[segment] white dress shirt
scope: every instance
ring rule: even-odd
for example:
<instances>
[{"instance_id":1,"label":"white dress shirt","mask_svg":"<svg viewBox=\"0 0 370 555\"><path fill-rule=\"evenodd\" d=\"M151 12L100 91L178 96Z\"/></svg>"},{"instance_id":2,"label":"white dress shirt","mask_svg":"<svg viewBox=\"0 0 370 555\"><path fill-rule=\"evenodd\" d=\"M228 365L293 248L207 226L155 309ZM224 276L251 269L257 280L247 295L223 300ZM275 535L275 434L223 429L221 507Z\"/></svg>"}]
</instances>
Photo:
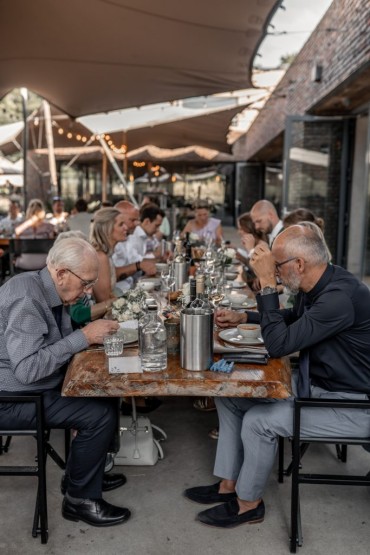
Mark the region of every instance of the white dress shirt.
<instances>
[{"instance_id":1,"label":"white dress shirt","mask_svg":"<svg viewBox=\"0 0 370 555\"><path fill-rule=\"evenodd\" d=\"M119 242L115 247L112 259L115 267L127 266L127 265L142 261L144 257L149 257L146 253L148 236L140 225L138 225L132 234L128 236L127 240ZM123 280L117 281L116 286L123 290L129 289L133 286L135 279L141 275L141 271Z\"/></svg>"},{"instance_id":2,"label":"white dress shirt","mask_svg":"<svg viewBox=\"0 0 370 555\"><path fill-rule=\"evenodd\" d=\"M279 221L275 226L270 234L268 234L269 245L271 249L271 247L276 237L280 232L283 228L283 224L282 220L279 220Z\"/></svg>"}]
</instances>

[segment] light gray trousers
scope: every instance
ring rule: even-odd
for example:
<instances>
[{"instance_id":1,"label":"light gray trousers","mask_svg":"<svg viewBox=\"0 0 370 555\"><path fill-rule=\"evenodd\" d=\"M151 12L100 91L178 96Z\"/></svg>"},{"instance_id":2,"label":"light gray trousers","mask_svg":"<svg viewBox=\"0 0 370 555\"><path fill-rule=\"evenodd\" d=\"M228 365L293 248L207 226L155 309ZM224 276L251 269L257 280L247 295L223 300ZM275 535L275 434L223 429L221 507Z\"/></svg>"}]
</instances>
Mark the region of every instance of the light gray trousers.
<instances>
[{"instance_id":1,"label":"light gray trousers","mask_svg":"<svg viewBox=\"0 0 370 555\"><path fill-rule=\"evenodd\" d=\"M215 476L236 481L236 491L240 499L252 501L261 498L273 466L278 446L278 436L288 437L293 434L293 411L294 397L284 400L240 398L215 398L220 426L214 471ZM309 436L319 435L365 437L370 437L370 411L363 410L315 408L303 410L301 417L301 434ZM350 399L367 400L367 395L356 394L329 392L317 387L311 387L311 396L338 399Z\"/></svg>"}]
</instances>

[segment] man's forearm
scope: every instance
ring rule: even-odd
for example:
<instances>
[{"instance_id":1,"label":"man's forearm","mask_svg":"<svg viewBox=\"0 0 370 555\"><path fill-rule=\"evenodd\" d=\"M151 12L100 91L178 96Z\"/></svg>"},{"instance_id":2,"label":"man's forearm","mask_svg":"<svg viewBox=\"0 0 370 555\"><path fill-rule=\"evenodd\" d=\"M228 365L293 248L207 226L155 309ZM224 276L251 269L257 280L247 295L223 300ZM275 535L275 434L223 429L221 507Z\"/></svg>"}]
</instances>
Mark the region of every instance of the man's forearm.
<instances>
[{"instance_id":1,"label":"man's forearm","mask_svg":"<svg viewBox=\"0 0 370 555\"><path fill-rule=\"evenodd\" d=\"M136 265L137 267L137 263L133 263L125 266L115 267L117 281L118 280L122 280L126 278L135 274L137 270Z\"/></svg>"}]
</instances>

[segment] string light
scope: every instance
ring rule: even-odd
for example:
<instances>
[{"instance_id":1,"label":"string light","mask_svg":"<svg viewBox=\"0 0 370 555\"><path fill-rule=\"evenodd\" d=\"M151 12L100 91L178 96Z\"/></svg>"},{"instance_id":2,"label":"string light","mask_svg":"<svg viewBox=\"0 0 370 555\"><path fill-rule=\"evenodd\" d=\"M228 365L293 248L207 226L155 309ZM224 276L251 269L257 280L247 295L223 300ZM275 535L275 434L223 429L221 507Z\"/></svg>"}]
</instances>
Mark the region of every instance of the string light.
<instances>
[{"instance_id":1,"label":"string light","mask_svg":"<svg viewBox=\"0 0 370 555\"><path fill-rule=\"evenodd\" d=\"M136 167L140 168L145 166L146 164L146 162L144 161L138 162L140 161L134 161L133 164L134 167Z\"/></svg>"}]
</instances>

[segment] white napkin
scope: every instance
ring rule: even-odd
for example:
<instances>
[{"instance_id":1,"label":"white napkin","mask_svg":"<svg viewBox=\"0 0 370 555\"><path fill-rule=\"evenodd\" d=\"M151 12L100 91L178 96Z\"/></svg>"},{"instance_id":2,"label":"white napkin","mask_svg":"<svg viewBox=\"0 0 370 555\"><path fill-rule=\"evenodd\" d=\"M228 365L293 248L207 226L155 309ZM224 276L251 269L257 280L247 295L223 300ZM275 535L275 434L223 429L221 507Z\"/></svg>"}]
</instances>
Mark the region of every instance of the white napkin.
<instances>
[{"instance_id":1,"label":"white napkin","mask_svg":"<svg viewBox=\"0 0 370 555\"><path fill-rule=\"evenodd\" d=\"M136 356L109 357L109 374L122 373L142 373L143 371L141 367L140 357L136 355Z\"/></svg>"},{"instance_id":2,"label":"white napkin","mask_svg":"<svg viewBox=\"0 0 370 555\"><path fill-rule=\"evenodd\" d=\"M267 354L267 350L263 347L257 346L256 347L252 346L243 346L239 347L232 345L223 345L214 337L214 353L227 353L234 352L238 353L247 352L262 354Z\"/></svg>"}]
</instances>

